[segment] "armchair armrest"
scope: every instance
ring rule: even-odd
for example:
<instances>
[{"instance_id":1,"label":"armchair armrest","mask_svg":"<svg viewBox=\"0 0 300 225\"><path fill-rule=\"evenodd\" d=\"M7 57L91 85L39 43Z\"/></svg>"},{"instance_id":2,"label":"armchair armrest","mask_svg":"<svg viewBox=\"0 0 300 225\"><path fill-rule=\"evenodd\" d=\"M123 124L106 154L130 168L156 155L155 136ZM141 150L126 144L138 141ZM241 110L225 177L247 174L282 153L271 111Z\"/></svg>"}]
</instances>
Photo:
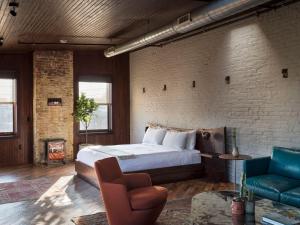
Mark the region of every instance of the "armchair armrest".
<instances>
[{"instance_id":1,"label":"armchair armrest","mask_svg":"<svg viewBox=\"0 0 300 225\"><path fill-rule=\"evenodd\" d=\"M127 186L129 190L137 188L145 187L150 186L152 186L152 182L150 177L149 174L145 173L132 173L130 174L124 174L123 177Z\"/></svg>"},{"instance_id":2,"label":"armchair armrest","mask_svg":"<svg viewBox=\"0 0 300 225\"><path fill-rule=\"evenodd\" d=\"M269 162L270 164L271 157L263 157L261 158L257 158L243 161L243 171L245 174L247 179L248 178L250 177L262 175L267 173L269 166Z\"/></svg>"}]
</instances>

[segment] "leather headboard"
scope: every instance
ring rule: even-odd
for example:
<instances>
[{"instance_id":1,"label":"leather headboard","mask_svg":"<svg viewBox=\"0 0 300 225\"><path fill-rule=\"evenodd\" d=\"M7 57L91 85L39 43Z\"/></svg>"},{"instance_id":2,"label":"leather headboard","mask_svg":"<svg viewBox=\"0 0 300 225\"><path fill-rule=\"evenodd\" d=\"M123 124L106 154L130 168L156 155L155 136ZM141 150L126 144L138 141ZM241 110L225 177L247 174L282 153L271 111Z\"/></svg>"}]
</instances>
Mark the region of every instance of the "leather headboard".
<instances>
[{"instance_id":1,"label":"leather headboard","mask_svg":"<svg viewBox=\"0 0 300 225\"><path fill-rule=\"evenodd\" d=\"M196 137L196 149L200 150L202 152L200 153L215 154L222 154L226 153L226 127L221 127L223 128L203 129L198 129L197 133L199 133Z\"/></svg>"},{"instance_id":2,"label":"leather headboard","mask_svg":"<svg viewBox=\"0 0 300 225\"><path fill-rule=\"evenodd\" d=\"M203 129L201 128L197 129L196 138L196 149L200 151L202 152L200 153L205 153L214 155L215 154L222 154L226 153L226 127L220 127L222 128ZM164 127L171 130L185 131L192 130L192 129L177 128L169 127ZM146 132L148 128L148 125L145 130ZM160 126L163 127L165 126Z\"/></svg>"}]
</instances>

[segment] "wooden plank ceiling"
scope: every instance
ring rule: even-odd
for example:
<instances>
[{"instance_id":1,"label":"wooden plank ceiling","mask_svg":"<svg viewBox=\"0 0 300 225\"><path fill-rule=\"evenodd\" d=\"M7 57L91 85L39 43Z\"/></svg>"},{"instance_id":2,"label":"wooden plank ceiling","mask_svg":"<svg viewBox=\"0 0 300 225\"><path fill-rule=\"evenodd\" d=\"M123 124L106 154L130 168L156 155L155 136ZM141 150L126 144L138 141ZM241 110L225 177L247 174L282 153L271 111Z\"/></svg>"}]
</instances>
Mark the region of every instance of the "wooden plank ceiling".
<instances>
[{"instance_id":1,"label":"wooden plank ceiling","mask_svg":"<svg viewBox=\"0 0 300 225\"><path fill-rule=\"evenodd\" d=\"M103 49L111 45L118 44L126 41L171 22L179 16L194 9L207 4L208 1L190 0L17 0L19 6L16 10L17 16L13 17L10 13L9 3L13 0L0 0L0 37L4 37L4 44L0 47L0 51L15 50L54 49L80 49L84 48ZM67 40L69 44L60 44L60 40Z\"/></svg>"}]
</instances>

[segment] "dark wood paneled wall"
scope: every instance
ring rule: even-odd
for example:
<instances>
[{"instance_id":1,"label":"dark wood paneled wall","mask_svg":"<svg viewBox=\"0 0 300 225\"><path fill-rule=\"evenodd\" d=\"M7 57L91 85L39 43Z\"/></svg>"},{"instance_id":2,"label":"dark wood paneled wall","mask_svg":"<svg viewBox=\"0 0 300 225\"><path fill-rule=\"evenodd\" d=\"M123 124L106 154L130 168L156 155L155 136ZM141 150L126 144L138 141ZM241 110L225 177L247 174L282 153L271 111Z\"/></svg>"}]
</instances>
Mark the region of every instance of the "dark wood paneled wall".
<instances>
[{"instance_id":1,"label":"dark wood paneled wall","mask_svg":"<svg viewBox=\"0 0 300 225\"><path fill-rule=\"evenodd\" d=\"M130 121L129 109L130 105L129 94L129 57L127 53L113 58L105 58L102 51L74 51L74 94L78 97L78 86L77 84L79 76L108 76L111 78L113 85L112 99L113 103L113 129L112 133L97 133L89 135L89 143L108 145L109 144L121 144L130 142ZM5 166L32 163L33 153L33 129L32 118L33 90L32 53L26 53L22 54L0 54L0 70L9 70L16 71L18 75L18 136L7 138L0 137L0 166ZM80 135L78 131L78 124L75 122L74 131L74 148L76 157L78 144L84 142L84 135Z\"/></svg>"},{"instance_id":2,"label":"dark wood paneled wall","mask_svg":"<svg viewBox=\"0 0 300 225\"><path fill-rule=\"evenodd\" d=\"M101 144L105 145L130 143L130 112L129 71L129 54L124 54L110 58L105 58L102 51L74 51L74 92L75 100L78 96L78 83L79 77L90 76L101 76L99 77L108 76L112 79L112 96L113 112L112 119L113 125L112 133L100 133L90 134L88 138L88 142L94 144ZM75 158L78 150L78 144L84 143L84 135L79 134L78 123L75 123L74 130L74 140Z\"/></svg>"},{"instance_id":3,"label":"dark wood paneled wall","mask_svg":"<svg viewBox=\"0 0 300 225\"><path fill-rule=\"evenodd\" d=\"M5 166L32 163L33 153L33 149L32 136L33 134L32 117L33 89L32 64L32 53L26 53L22 54L0 54L0 70L16 71L18 76L18 100L18 135L11 137L0 137L0 166Z\"/></svg>"}]
</instances>

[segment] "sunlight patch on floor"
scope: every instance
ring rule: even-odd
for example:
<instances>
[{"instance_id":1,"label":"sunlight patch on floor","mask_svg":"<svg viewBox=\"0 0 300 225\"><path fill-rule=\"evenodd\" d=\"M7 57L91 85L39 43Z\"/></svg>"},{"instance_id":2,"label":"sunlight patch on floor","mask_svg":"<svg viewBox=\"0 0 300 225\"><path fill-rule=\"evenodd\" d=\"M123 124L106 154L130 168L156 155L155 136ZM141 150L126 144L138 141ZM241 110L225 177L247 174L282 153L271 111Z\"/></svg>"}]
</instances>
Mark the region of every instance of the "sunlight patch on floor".
<instances>
[{"instance_id":1,"label":"sunlight patch on floor","mask_svg":"<svg viewBox=\"0 0 300 225\"><path fill-rule=\"evenodd\" d=\"M43 195L33 204L43 207L49 208L53 206L59 207L60 206L64 206L71 205L72 201L68 196L66 192L69 186L73 184L73 182L74 176L72 175L70 176L66 176L60 177Z\"/></svg>"}]
</instances>

